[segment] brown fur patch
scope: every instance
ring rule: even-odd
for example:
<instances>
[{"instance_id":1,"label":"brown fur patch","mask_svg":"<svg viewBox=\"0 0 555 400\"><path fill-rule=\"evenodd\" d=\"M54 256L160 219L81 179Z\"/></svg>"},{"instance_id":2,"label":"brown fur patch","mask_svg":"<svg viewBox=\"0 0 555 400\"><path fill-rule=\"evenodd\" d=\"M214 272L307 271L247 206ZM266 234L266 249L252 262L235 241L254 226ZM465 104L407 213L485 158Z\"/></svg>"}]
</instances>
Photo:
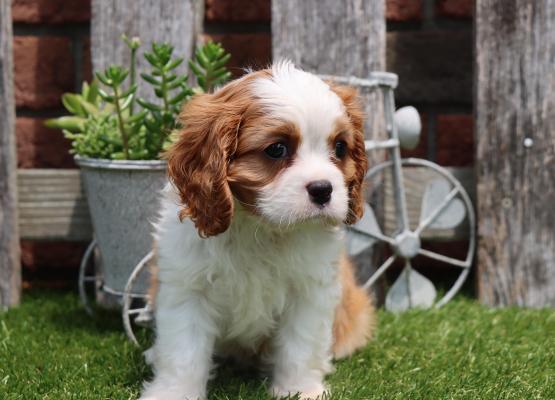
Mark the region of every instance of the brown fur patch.
<instances>
[{"instance_id":1,"label":"brown fur patch","mask_svg":"<svg viewBox=\"0 0 555 400\"><path fill-rule=\"evenodd\" d=\"M291 163L295 152L301 141L300 132L294 124L271 118L266 114L260 113L260 115L249 115L245 116L235 156L230 164L228 172L228 181L235 197L248 209L252 212L257 213L255 204L259 190L275 179L277 175ZM290 152L291 158L280 160L271 159L264 153L264 149L272 144L279 142L286 144Z\"/></svg>"},{"instance_id":2,"label":"brown fur patch","mask_svg":"<svg viewBox=\"0 0 555 400\"><path fill-rule=\"evenodd\" d=\"M338 95L344 104L347 112L348 117L353 128L353 143L349 145L349 157L350 163L346 163L342 168L346 181L349 192L349 213L345 221L346 224L353 224L363 215L364 193L363 184L368 165L367 155L365 151L363 127L364 115L358 97L357 91L352 88L330 84L331 90Z\"/></svg>"},{"instance_id":3,"label":"brown fur patch","mask_svg":"<svg viewBox=\"0 0 555 400\"><path fill-rule=\"evenodd\" d=\"M173 144L166 156L168 163L168 174L179 193L183 206L179 218L190 217L197 228L200 236L205 237L216 235L225 231L230 224L234 208L231 190L228 183L228 167L235 154L241 127L246 115L256 114L256 103L246 82L257 77L267 75L267 71L259 71L229 84L213 94L202 94L194 96L184 107L180 116L181 128L177 142Z\"/></svg>"},{"instance_id":4,"label":"brown fur patch","mask_svg":"<svg viewBox=\"0 0 555 400\"><path fill-rule=\"evenodd\" d=\"M375 324L375 310L366 291L357 285L354 274L352 264L346 255L343 255L340 260L339 267L339 276L342 286L342 296L341 301L336 311L333 329L334 342L332 350L336 359L348 356L358 349L364 347L371 338Z\"/></svg>"}]
</instances>

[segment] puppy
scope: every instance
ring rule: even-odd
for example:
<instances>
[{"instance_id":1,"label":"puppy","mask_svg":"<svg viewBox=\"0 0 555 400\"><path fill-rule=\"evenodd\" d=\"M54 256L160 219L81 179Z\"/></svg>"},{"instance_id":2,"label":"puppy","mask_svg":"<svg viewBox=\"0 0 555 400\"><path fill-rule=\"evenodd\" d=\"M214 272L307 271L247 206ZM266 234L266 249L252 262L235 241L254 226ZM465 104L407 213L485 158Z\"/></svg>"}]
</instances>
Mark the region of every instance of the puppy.
<instances>
[{"instance_id":1,"label":"puppy","mask_svg":"<svg viewBox=\"0 0 555 400\"><path fill-rule=\"evenodd\" d=\"M160 218L156 231L158 272L155 298L156 340L147 357L154 369L154 380L146 383L141 400L204 400L215 354L256 356L271 369L272 381L270 392L277 397L299 394L302 399L315 399L325 394L324 376L332 370L331 359L346 356L365 344L371 336L373 309L366 293L356 285L352 267L343 252L343 224L355 223L363 211L362 183L368 166L364 147L362 114L352 89L332 86L287 62L280 62L268 69L250 73L211 94L196 95L184 108L181 115L181 132L167 156L171 184L164 191Z\"/></svg>"}]
</instances>

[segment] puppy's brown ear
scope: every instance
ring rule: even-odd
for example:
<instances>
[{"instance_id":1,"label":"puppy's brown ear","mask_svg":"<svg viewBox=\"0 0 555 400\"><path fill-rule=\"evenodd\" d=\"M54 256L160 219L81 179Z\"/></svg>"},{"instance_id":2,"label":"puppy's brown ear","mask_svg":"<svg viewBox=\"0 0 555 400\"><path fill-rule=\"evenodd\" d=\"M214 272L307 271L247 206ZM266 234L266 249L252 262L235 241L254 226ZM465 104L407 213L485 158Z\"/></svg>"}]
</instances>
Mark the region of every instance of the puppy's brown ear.
<instances>
[{"instance_id":1,"label":"puppy's brown ear","mask_svg":"<svg viewBox=\"0 0 555 400\"><path fill-rule=\"evenodd\" d=\"M354 88L342 86L333 86L332 84L331 88L340 98L344 104L355 134L354 148L350 151L350 156L354 162L354 169L352 174L346 177L346 180L349 192L349 212L345 221L346 224L352 224L362 217L364 210L364 193L363 184L368 166L368 161L364 141L364 116L357 92Z\"/></svg>"},{"instance_id":2,"label":"puppy's brown ear","mask_svg":"<svg viewBox=\"0 0 555 400\"><path fill-rule=\"evenodd\" d=\"M233 214L233 199L227 180L227 171L229 162L235 151L240 120L240 115L230 104L226 107L225 99L220 93L197 95L186 104L180 116L181 128L176 141L166 154L168 165L168 173L171 181L179 193L183 206L179 216L181 220L189 216L195 224L201 237L209 237L223 232L229 227Z\"/></svg>"}]
</instances>

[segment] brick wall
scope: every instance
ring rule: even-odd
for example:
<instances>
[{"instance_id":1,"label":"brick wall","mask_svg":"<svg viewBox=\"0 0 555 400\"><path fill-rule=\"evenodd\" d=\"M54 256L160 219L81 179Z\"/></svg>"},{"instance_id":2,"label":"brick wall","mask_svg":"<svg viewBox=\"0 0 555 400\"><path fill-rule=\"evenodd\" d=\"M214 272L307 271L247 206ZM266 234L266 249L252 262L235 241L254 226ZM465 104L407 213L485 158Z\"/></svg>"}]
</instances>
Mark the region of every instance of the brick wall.
<instances>
[{"instance_id":1,"label":"brick wall","mask_svg":"<svg viewBox=\"0 0 555 400\"><path fill-rule=\"evenodd\" d=\"M400 84L397 95L399 105L413 104L421 111L424 123L423 139L418 148L405 154L427 158L448 166L471 166L473 161L472 74L472 0L387 0L387 69L400 75ZM63 112L60 101L61 94L67 91L79 90L82 80L91 78L90 53L90 0L12 0L14 31L15 90L17 110L16 134L19 168L60 168L75 167L68 153L68 144L59 131L47 129L41 123L46 118L59 115ZM221 43L232 53L231 68L235 75L240 75L244 66L266 66L271 59L271 19L270 0L206 0L205 23L205 35ZM22 246L25 285L46 284L50 286L63 286L75 281L78 262L85 244L24 242Z\"/></svg>"}]
</instances>

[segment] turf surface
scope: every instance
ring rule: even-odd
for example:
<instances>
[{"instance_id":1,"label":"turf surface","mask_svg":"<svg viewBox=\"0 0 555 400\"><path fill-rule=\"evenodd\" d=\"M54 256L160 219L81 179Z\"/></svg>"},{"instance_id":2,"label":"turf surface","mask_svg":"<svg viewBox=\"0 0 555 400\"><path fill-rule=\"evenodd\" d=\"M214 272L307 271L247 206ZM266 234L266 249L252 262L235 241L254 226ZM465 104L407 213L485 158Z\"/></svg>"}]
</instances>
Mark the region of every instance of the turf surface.
<instances>
[{"instance_id":1,"label":"turf surface","mask_svg":"<svg viewBox=\"0 0 555 400\"><path fill-rule=\"evenodd\" d=\"M539 310L506 309L494 310L480 306L475 301L460 297L440 310L422 311L418 310L399 315L381 312L377 337L367 348L349 359L336 363L337 371L327 379L333 391L332 399L555 399L555 311L551 309ZM135 399L139 393L141 381L150 374L139 351L126 340L117 314L102 313L92 320L80 308L76 295L69 293L26 292L22 307L0 315L0 399L61 399ZM209 400L240 399L249 400L268 399L265 380L255 374L238 373L228 365L218 369L218 377L210 385Z\"/></svg>"}]
</instances>

